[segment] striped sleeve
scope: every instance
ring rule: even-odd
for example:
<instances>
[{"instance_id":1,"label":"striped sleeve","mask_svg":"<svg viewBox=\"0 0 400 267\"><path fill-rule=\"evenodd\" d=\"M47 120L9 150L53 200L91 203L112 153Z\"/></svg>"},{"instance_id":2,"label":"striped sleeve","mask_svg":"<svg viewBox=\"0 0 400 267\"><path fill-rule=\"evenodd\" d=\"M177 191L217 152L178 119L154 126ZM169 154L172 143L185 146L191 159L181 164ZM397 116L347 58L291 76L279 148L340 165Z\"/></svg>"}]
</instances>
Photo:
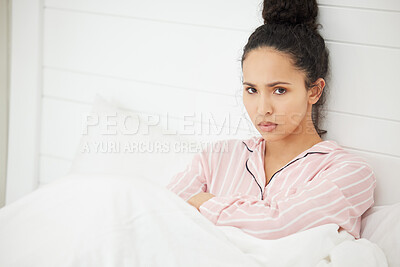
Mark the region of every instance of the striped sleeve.
<instances>
[{"instance_id":1,"label":"striped sleeve","mask_svg":"<svg viewBox=\"0 0 400 267\"><path fill-rule=\"evenodd\" d=\"M206 192L207 188L206 177L206 173L204 153L202 152L195 154L195 155L190 163L186 166L186 169L174 175L169 183L166 187L169 190L173 192L186 201L190 199L193 196L201 192Z\"/></svg>"},{"instance_id":2,"label":"striped sleeve","mask_svg":"<svg viewBox=\"0 0 400 267\"><path fill-rule=\"evenodd\" d=\"M292 190L291 194L272 201L266 199L260 200L254 196L236 194L232 196L212 198L202 204L199 209L201 213L216 225L234 226L253 236L262 239L275 239L318 226L331 223L338 225L357 238L359 238L361 215L374 203L373 194L376 182L374 174L369 164L354 162L332 165L302 187Z\"/></svg>"}]
</instances>

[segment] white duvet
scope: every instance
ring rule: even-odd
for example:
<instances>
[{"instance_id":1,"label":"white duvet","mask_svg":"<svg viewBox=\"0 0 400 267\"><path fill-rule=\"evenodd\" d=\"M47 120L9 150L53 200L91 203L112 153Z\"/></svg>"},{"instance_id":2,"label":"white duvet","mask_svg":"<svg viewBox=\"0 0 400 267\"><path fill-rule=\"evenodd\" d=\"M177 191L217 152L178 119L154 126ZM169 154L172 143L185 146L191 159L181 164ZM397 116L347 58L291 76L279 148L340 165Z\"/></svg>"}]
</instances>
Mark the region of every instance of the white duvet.
<instances>
[{"instance_id":1,"label":"white duvet","mask_svg":"<svg viewBox=\"0 0 400 267\"><path fill-rule=\"evenodd\" d=\"M163 187L147 180L122 176L100 175L83 175L71 174L38 189L18 201L0 209L0 266L7 267L86 266L90 267L121 266L230 266L274 266L344 266L387 266L385 255L378 246L365 239L355 240L350 234L343 232L338 233L338 226L331 224L318 227L276 240L261 240L246 234L236 227L216 226L206 219L193 207L174 194Z\"/></svg>"}]
</instances>

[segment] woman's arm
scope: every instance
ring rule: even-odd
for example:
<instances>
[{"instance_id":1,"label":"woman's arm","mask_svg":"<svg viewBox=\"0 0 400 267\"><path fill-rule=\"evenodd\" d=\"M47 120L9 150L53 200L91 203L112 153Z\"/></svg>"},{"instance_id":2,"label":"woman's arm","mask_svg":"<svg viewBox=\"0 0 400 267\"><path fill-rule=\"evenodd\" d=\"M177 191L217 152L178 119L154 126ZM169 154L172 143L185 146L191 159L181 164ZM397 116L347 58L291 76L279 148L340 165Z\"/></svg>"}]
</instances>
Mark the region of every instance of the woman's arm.
<instances>
[{"instance_id":1,"label":"woman's arm","mask_svg":"<svg viewBox=\"0 0 400 267\"><path fill-rule=\"evenodd\" d=\"M255 196L237 194L229 197L213 197L203 203L199 208L201 213L216 225L234 226L240 228L246 233L262 239L276 239L304 230L324 224L333 223L338 225L349 232L357 238L359 237L360 217L374 202L373 193L376 183L374 173L368 164L356 163L339 163L328 168L303 187L296 190L286 197L275 199L271 203L268 199L260 200Z\"/></svg>"},{"instance_id":2,"label":"woman's arm","mask_svg":"<svg viewBox=\"0 0 400 267\"><path fill-rule=\"evenodd\" d=\"M208 174L208 169L204 167L206 166L204 151L199 153L195 154L190 164L187 165L186 169L178 173L174 176L166 187L169 190L173 192L186 201L187 201L193 196L197 194L202 192L206 192L207 186L206 178Z\"/></svg>"},{"instance_id":3,"label":"woman's arm","mask_svg":"<svg viewBox=\"0 0 400 267\"><path fill-rule=\"evenodd\" d=\"M201 192L190 198L187 202L198 210L199 210L199 207L205 202L214 197L216 196L210 193L207 193Z\"/></svg>"}]
</instances>

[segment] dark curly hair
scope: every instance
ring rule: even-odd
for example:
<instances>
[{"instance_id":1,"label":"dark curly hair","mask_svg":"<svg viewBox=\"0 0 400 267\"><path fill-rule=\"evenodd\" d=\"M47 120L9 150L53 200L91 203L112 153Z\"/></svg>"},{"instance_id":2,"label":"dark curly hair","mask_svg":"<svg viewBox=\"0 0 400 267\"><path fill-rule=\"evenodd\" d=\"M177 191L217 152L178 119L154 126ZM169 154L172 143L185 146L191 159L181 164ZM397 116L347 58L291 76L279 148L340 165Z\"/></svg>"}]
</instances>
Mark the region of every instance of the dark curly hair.
<instances>
[{"instance_id":1,"label":"dark curly hair","mask_svg":"<svg viewBox=\"0 0 400 267\"><path fill-rule=\"evenodd\" d=\"M257 48L265 47L269 47L289 55L293 61L296 68L304 72L306 77L305 82L305 86L307 90L311 89L314 82L319 78L327 80L329 73L329 53L326 47L325 42L317 30L321 25L316 23L316 19L318 14L318 6L315 0L264 0L262 15L264 20L264 24L256 29L250 36L246 45L245 45L241 61L242 69L243 67L243 62L249 52ZM319 122L321 117L322 107L326 100L326 86L322 94L319 99L312 107L312 120L315 128L320 137L328 131L319 129Z\"/></svg>"}]
</instances>

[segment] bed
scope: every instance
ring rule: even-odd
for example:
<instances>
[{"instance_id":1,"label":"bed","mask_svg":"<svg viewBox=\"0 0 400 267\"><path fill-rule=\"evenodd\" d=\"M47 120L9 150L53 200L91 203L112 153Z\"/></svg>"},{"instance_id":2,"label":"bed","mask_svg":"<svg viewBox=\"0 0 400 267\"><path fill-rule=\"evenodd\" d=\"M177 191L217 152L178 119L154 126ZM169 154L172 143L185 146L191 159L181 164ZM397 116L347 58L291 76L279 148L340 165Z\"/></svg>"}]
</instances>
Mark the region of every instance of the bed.
<instances>
[{"instance_id":1,"label":"bed","mask_svg":"<svg viewBox=\"0 0 400 267\"><path fill-rule=\"evenodd\" d=\"M125 121L124 127L138 130L139 134L123 134L119 131L112 135L104 135L101 120L82 136L73 164L69 173L10 204L0 210L0 266L28 266L32 267L63 266L231 266L400 266L400 224L400 203L373 206L363 215L361 238L356 240L350 234L339 230L337 225L329 224L307 230L276 240L262 240L248 235L237 228L225 226L216 226L206 219L193 207L165 188L173 174L183 169L197 151L202 141L165 133L163 126L153 125L145 135L141 128L146 119L139 115L123 109L98 96L88 118L103 118L108 114ZM385 179L380 179L377 183L383 183ZM176 147L181 148L177 154Z\"/></svg>"}]
</instances>

